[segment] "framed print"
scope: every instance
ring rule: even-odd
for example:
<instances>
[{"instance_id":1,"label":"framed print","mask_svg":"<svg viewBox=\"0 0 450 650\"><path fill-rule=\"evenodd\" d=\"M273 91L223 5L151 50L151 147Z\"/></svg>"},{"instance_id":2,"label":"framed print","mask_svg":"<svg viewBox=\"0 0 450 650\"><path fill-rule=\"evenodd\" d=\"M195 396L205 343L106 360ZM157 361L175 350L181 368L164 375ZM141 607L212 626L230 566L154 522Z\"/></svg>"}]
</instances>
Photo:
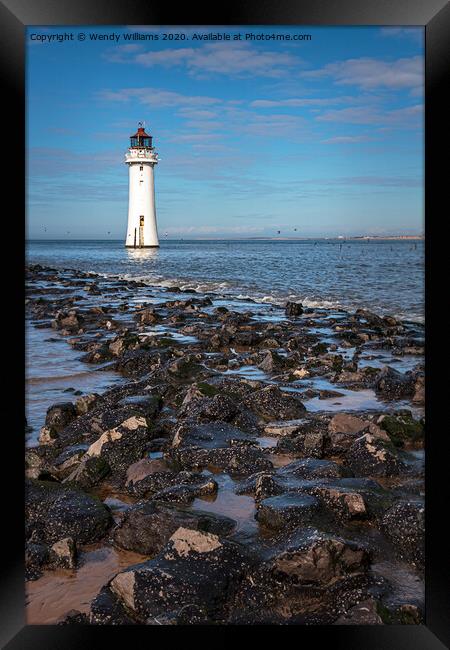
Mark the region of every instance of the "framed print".
<instances>
[{"instance_id":1,"label":"framed print","mask_svg":"<svg viewBox=\"0 0 450 650\"><path fill-rule=\"evenodd\" d=\"M3 648L100 647L113 632L144 644L157 628L159 639L182 628L223 633L245 626L294 630L303 643L326 642L345 649L443 648L449 644L448 545L443 527L447 500L443 367L446 334L438 279L446 277L443 227L446 147L450 9L445 2L334 2L226 5L215 12L185 6L177 13L157 3L31 3L5 0L1 6L7 181L4 185L4 244L8 246L4 314L18 319L4 338L14 361L4 365L7 390L4 465L12 470L5 483L5 542L0 616ZM16 430L23 409L25 436Z\"/></svg>"}]
</instances>

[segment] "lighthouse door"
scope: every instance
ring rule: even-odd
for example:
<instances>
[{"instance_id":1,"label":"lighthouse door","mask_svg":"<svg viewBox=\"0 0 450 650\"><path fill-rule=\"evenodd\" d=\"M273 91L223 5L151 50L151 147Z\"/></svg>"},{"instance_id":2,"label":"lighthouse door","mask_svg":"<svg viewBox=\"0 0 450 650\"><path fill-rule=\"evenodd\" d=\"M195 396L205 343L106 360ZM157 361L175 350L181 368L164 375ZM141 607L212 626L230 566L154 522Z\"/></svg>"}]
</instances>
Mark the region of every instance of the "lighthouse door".
<instances>
[{"instance_id":1,"label":"lighthouse door","mask_svg":"<svg viewBox=\"0 0 450 650\"><path fill-rule=\"evenodd\" d=\"M142 215L140 216L139 235L139 247L144 247L144 216Z\"/></svg>"}]
</instances>

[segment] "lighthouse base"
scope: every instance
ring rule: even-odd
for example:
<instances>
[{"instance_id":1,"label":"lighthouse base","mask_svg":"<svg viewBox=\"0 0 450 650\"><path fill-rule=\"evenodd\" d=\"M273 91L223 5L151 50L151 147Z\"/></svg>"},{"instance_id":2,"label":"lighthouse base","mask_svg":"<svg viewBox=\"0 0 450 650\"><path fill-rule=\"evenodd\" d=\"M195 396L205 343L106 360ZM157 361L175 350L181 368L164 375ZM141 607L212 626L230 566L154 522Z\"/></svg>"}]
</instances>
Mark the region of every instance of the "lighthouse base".
<instances>
[{"instance_id":1,"label":"lighthouse base","mask_svg":"<svg viewBox=\"0 0 450 650\"><path fill-rule=\"evenodd\" d=\"M160 246L159 244L155 245L144 245L140 246L128 245L126 243L125 247L131 249L137 249L135 250L146 248L159 248Z\"/></svg>"}]
</instances>

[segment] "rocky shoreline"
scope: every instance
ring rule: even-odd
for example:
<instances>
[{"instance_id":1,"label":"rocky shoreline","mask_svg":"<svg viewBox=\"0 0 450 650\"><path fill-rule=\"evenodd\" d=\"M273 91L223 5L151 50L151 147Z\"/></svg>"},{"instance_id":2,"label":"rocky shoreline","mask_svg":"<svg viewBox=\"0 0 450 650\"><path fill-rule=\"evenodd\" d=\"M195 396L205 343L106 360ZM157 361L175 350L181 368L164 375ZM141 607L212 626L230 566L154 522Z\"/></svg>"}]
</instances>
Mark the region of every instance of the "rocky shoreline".
<instances>
[{"instance_id":1,"label":"rocky shoreline","mask_svg":"<svg viewBox=\"0 0 450 650\"><path fill-rule=\"evenodd\" d=\"M423 621L424 507L424 326L358 309L353 315L344 311L306 308L289 302L285 309L180 290L151 287L142 282L32 264L27 269L26 314L34 327L53 330L53 336L63 337L89 367L119 373L124 381L102 393L84 393L72 401L59 402L48 408L37 446L26 448L26 567L29 607L34 586L57 575L74 576L84 566L87 548L117 549L139 560L106 577L93 597L58 618L61 624L397 624L417 624Z\"/></svg>"}]
</instances>

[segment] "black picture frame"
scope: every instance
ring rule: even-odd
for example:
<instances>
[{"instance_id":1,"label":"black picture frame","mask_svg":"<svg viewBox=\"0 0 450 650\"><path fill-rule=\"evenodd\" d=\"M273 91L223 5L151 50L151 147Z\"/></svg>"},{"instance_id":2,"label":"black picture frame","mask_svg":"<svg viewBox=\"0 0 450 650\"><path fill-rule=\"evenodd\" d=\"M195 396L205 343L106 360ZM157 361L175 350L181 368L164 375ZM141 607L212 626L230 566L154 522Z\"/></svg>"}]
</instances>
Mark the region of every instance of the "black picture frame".
<instances>
[{"instance_id":1,"label":"black picture frame","mask_svg":"<svg viewBox=\"0 0 450 650\"><path fill-rule=\"evenodd\" d=\"M360 650L409 649L437 650L450 645L449 555L450 547L445 529L449 502L445 444L449 435L444 426L447 387L440 377L439 364L445 372L443 356L447 325L440 311L446 283L433 304L431 288L446 276L448 252L439 252L445 218L448 149L446 142L448 103L446 96L450 66L450 5L444 0L318 0L306 2L291 0L245 0L228 2L215 8L187 3L175 9L167 3L144 0L76 0L4 0L0 3L2 107L6 114L3 119L3 153L8 171L3 193L6 231L3 250L13 252L3 276L4 302L13 313L7 320L8 330L5 348L14 352L13 362L4 364L4 376L7 380L6 401L3 435L3 470L11 469L8 481L4 470L3 537L7 547L2 556L0 591L0 641L7 650L105 647L109 643L154 643L155 627L49 626L26 626L24 613L23 502L24 453L21 432L24 408L24 246L26 156L25 151L25 28L30 25L221 25L260 24L425 26L426 43L425 191L427 375L426 496L426 603L425 626L327 626L277 627L276 634L284 638L285 629L296 634L295 642L302 644L329 644L332 649ZM191 638L203 643L203 634L217 629L196 627ZM227 626L219 632L225 644L235 630ZM176 634L178 627L158 628L158 636ZM4 205L8 196L13 199L9 208Z\"/></svg>"}]
</instances>

